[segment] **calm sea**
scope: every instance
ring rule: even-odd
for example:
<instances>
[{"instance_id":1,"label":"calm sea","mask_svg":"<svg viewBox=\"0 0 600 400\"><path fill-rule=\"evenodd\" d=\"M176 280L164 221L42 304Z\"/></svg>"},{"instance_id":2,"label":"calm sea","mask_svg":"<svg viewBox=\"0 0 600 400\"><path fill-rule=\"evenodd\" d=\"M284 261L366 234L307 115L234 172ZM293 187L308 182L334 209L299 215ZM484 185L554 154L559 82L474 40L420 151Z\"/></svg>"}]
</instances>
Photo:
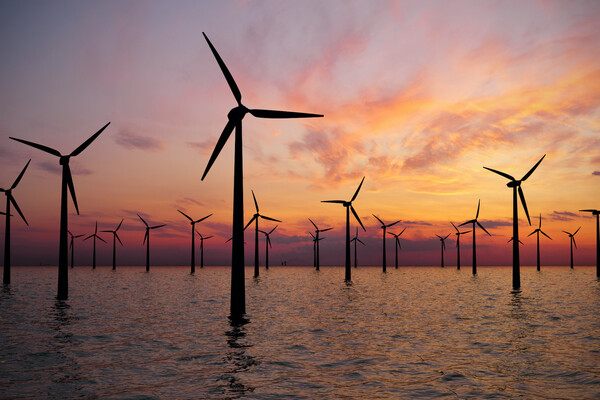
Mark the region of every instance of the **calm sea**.
<instances>
[{"instance_id":1,"label":"calm sea","mask_svg":"<svg viewBox=\"0 0 600 400\"><path fill-rule=\"evenodd\" d=\"M13 268L12 285L0 292L0 397L12 399L365 399L515 399L600 399L600 283L595 276L595 268L522 268L522 292L511 292L511 268L480 268L475 278L468 268L392 268L384 275L379 268L353 268L353 284L345 285L341 267L324 267L318 272L311 268L273 267L267 271L262 268L259 281L252 278L252 268L247 268L247 324L231 325L228 319L230 268L203 268L192 277L184 267L152 267L149 274L141 267L119 268L115 273L108 267L80 267L70 271L70 296L67 302L55 301L57 268Z\"/></svg>"}]
</instances>

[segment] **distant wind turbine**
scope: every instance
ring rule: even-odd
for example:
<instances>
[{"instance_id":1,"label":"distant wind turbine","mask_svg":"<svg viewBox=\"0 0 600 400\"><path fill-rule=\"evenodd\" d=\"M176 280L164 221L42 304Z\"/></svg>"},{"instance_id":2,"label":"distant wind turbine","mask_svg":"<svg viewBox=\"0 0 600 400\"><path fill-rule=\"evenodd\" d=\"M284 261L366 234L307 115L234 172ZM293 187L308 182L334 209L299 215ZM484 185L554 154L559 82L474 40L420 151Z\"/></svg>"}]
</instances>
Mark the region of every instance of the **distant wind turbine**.
<instances>
[{"instance_id":1,"label":"distant wind turbine","mask_svg":"<svg viewBox=\"0 0 600 400\"><path fill-rule=\"evenodd\" d=\"M540 245L539 238L540 233L547 237L548 239L552 240L548 235L541 230L541 225L542 217L541 219L541 214L540 212L539 221L539 225L537 229L536 229L527 236L530 236L534 234L537 234L537 271L540 271Z\"/></svg>"},{"instance_id":2,"label":"distant wind turbine","mask_svg":"<svg viewBox=\"0 0 600 400\"><path fill-rule=\"evenodd\" d=\"M236 318L245 314L245 292L244 251L244 223L243 178L242 135L242 121L247 112L258 118L305 118L320 117L324 115L282 111L254 109L248 109L241 102L241 93L234 79L225 64L207 36L203 34L229 86L238 105L228 113L228 121L215 147L202 177L203 181L208 172L235 128L234 161L234 191L232 235L233 240L232 247L231 305L230 310L232 316Z\"/></svg>"},{"instance_id":3,"label":"distant wind turbine","mask_svg":"<svg viewBox=\"0 0 600 400\"><path fill-rule=\"evenodd\" d=\"M393 223L387 225L379 218L374 214L372 214L381 224L381 228L383 231L382 237L383 247L382 252L383 250L382 263L383 272L386 272L387 263L386 260L386 232L387 228L392 226L400 222L400 220L397 221Z\"/></svg>"},{"instance_id":4,"label":"distant wind turbine","mask_svg":"<svg viewBox=\"0 0 600 400\"><path fill-rule=\"evenodd\" d=\"M204 256L203 258L204 250L204 241L209 239L213 237L214 236L204 236L197 231L195 232L200 236L201 242L200 241L201 260L201 266L199 267L203 268L204 266Z\"/></svg>"},{"instance_id":5,"label":"distant wind turbine","mask_svg":"<svg viewBox=\"0 0 600 400\"><path fill-rule=\"evenodd\" d=\"M47 146L11 137L10 139L20 142L56 156L59 157L59 163L62 167L61 202L61 217L60 222L59 245L58 285L57 300L66 300L68 297L68 241L67 234L68 226L67 191L70 192L78 215L79 211L76 199L72 175L69 166L70 158L78 155L90 145L105 129L111 123L109 122L76 149L68 155L64 156L58 151Z\"/></svg>"},{"instance_id":6,"label":"distant wind turbine","mask_svg":"<svg viewBox=\"0 0 600 400\"><path fill-rule=\"evenodd\" d=\"M531 226L531 223L524 195L521 185L535 170L545 157L545 154L519 181L510 175L500 171L486 167L482 167L488 170L506 178L511 181L506 185L513 189L513 237L517 239L513 243L513 288L516 289L520 288L520 264L518 238L519 238L518 231L518 212L517 191L519 196L529 223Z\"/></svg>"},{"instance_id":7,"label":"distant wind turbine","mask_svg":"<svg viewBox=\"0 0 600 400\"><path fill-rule=\"evenodd\" d=\"M31 160L29 160L9 189L0 188L0 192L4 192L6 196L6 212L3 214L6 216L5 221L5 235L4 258L3 281L4 284L10 284L11 280L11 270L10 247L10 207L12 203L20 216L27 225L29 225L20 209L12 194L12 190L15 189L23 176Z\"/></svg>"},{"instance_id":8,"label":"distant wind turbine","mask_svg":"<svg viewBox=\"0 0 600 400\"><path fill-rule=\"evenodd\" d=\"M278 222L282 222L282 221L269 217L259 214L259 207L257 202L253 190L252 194L256 210L256 212L251 219L244 228L244 231L254 220L255 224L255 264L254 277L259 277L259 253L258 234L259 230L258 223L259 218L261 218L272 221Z\"/></svg>"},{"instance_id":9,"label":"distant wind turbine","mask_svg":"<svg viewBox=\"0 0 600 400\"><path fill-rule=\"evenodd\" d=\"M97 223L96 221L94 234L90 235L83 240L89 240L87 239L93 238L93 261L92 265L94 270L96 267L96 239L98 239L105 243L107 242L97 234L98 230L97 227Z\"/></svg>"},{"instance_id":10,"label":"distant wind turbine","mask_svg":"<svg viewBox=\"0 0 600 400\"><path fill-rule=\"evenodd\" d=\"M395 269L398 269L398 250L401 249L401 246L399 238L404 232L406 229L405 227L399 234L395 234L391 232L389 232L387 233L395 237Z\"/></svg>"},{"instance_id":11,"label":"distant wind turbine","mask_svg":"<svg viewBox=\"0 0 600 400\"><path fill-rule=\"evenodd\" d=\"M69 230L68 233L71 237L70 240L70 244L69 246L71 250L71 268L75 267L74 266L74 239L85 236L85 234L75 235L73 235Z\"/></svg>"},{"instance_id":12,"label":"distant wind turbine","mask_svg":"<svg viewBox=\"0 0 600 400\"><path fill-rule=\"evenodd\" d=\"M471 223L472 224L473 240L473 245L472 272L474 276L477 273L476 244L476 224L487 233L490 237L492 235L478 222L478 218L480 209L480 199L478 202L478 206L475 219L470 220L458 225L461 226Z\"/></svg>"},{"instance_id":13,"label":"distant wind turbine","mask_svg":"<svg viewBox=\"0 0 600 400\"><path fill-rule=\"evenodd\" d=\"M449 234L444 237L441 236L436 234L436 236L440 239L441 243L441 267L444 268L444 252L446 247L445 246L445 240L451 235Z\"/></svg>"},{"instance_id":14,"label":"distant wind turbine","mask_svg":"<svg viewBox=\"0 0 600 400\"><path fill-rule=\"evenodd\" d=\"M319 265L317 262L317 250L318 242L326 238L320 237L317 239L315 235L314 235L310 232L308 232L311 237L312 237L313 245L313 265L318 272L319 270Z\"/></svg>"},{"instance_id":15,"label":"distant wind turbine","mask_svg":"<svg viewBox=\"0 0 600 400\"><path fill-rule=\"evenodd\" d=\"M147 248L146 249L146 272L149 272L150 266L150 234L150 230L155 229L166 226L166 224L162 224L154 226L149 226L145 220L138 214L137 214L140 219L144 224L146 228L143 244L146 244Z\"/></svg>"},{"instance_id":16,"label":"distant wind turbine","mask_svg":"<svg viewBox=\"0 0 600 400\"><path fill-rule=\"evenodd\" d=\"M350 242L354 242L354 268L357 268L357 242L361 243L364 247L365 243L361 241L358 237L358 228L356 228L356 233L355 237L350 240Z\"/></svg>"},{"instance_id":17,"label":"distant wind turbine","mask_svg":"<svg viewBox=\"0 0 600 400\"><path fill-rule=\"evenodd\" d=\"M573 233L572 233L566 231L562 231L569 236L570 240L570 267L572 270L574 266L573 259L573 246L574 244L576 249L577 247L574 237L577 234L581 227L580 227Z\"/></svg>"},{"instance_id":18,"label":"distant wind turbine","mask_svg":"<svg viewBox=\"0 0 600 400\"><path fill-rule=\"evenodd\" d=\"M122 221L120 222L115 230L103 230L100 232L112 233L113 235L113 248L112 261L113 263L112 270L116 270L116 239L123 247L123 244L118 236L117 232L120 228L124 220L122 218Z\"/></svg>"},{"instance_id":19,"label":"distant wind turbine","mask_svg":"<svg viewBox=\"0 0 600 400\"><path fill-rule=\"evenodd\" d=\"M592 209L583 209L585 210L580 210L580 212L588 212L592 213L592 215L596 216L596 259L597 267L596 271L597 277L599 277L600 279L600 224L599 220L600 210Z\"/></svg>"},{"instance_id":20,"label":"distant wind turbine","mask_svg":"<svg viewBox=\"0 0 600 400\"><path fill-rule=\"evenodd\" d=\"M266 250L265 266L267 270L269 265L269 260L268 253L269 247L273 247L272 246L270 238L270 234L276 229L278 225L276 225L272 230L268 232L260 230L260 232L264 234L266 238L265 244Z\"/></svg>"},{"instance_id":21,"label":"distant wind turbine","mask_svg":"<svg viewBox=\"0 0 600 400\"><path fill-rule=\"evenodd\" d=\"M470 230L461 232L452 221L451 223L452 225L456 231L455 235L457 236L456 242L457 254L457 269L460 270L460 235L465 234L471 232ZM474 259L475 261L475 256Z\"/></svg>"},{"instance_id":22,"label":"distant wind turbine","mask_svg":"<svg viewBox=\"0 0 600 400\"><path fill-rule=\"evenodd\" d=\"M315 260L315 266L316 270L319 270L320 264L320 250L319 241L321 240L319 235L321 232L325 232L333 229L332 227L323 229L319 229L315 223L309 218L308 218L311 223L315 228L315 234L314 238L315 238L314 242L316 247Z\"/></svg>"},{"instance_id":23,"label":"distant wind turbine","mask_svg":"<svg viewBox=\"0 0 600 400\"><path fill-rule=\"evenodd\" d=\"M204 217L197 220L193 220L193 219L183 212L179 210L176 210L179 212L185 217L189 220L192 227L192 231L191 264L191 274L195 273L195 237L194 233L195 229L195 224L200 222L208 218L212 215L212 213Z\"/></svg>"},{"instance_id":24,"label":"distant wind turbine","mask_svg":"<svg viewBox=\"0 0 600 400\"><path fill-rule=\"evenodd\" d=\"M350 219L349 214L351 210L356 219L359 223L365 232L366 231L358 215L352 205L352 203L356 198L364 181L365 177L363 177L358 187L350 201L340 200L327 200L321 202L328 203L333 203L342 204L346 209L346 238L345 245L346 243L345 260L345 281L351 281L350 253Z\"/></svg>"}]
</instances>

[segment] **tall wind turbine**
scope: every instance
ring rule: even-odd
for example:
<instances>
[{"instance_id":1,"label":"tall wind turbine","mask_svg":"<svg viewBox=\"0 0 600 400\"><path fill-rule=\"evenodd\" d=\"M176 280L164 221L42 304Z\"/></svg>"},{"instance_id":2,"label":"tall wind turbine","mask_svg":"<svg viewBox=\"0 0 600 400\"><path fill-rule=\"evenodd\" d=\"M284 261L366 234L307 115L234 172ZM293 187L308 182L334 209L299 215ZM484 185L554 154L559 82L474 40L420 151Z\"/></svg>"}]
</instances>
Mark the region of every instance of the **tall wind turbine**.
<instances>
[{"instance_id":1,"label":"tall wind turbine","mask_svg":"<svg viewBox=\"0 0 600 400\"><path fill-rule=\"evenodd\" d=\"M83 240L89 240L87 239L93 238L93 261L92 265L94 270L96 267L96 239L98 239L106 243L106 241L100 237L97 233L98 232L97 227L97 223L96 221L94 234L90 235Z\"/></svg>"},{"instance_id":2,"label":"tall wind turbine","mask_svg":"<svg viewBox=\"0 0 600 400\"><path fill-rule=\"evenodd\" d=\"M371 214L381 223L381 227L383 231L382 239L383 245L383 251L382 264L383 272L386 272L386 268L387 264L386 259L386 232L387 228L392 226L400 222L400 220L397 221L393 223L387 225L379 218L374 214Z\"/></svg>"},{"instance_id":3,"label":"tall wind turbine","mask_svg":"<svg viewBox=\"0 0 600 400\"><path fill-rule=\"evenodd\" d=\"M282 222L282 221L269 217L260 214L258 205L253 190L252 194L256 210L256 212L251 219L243 229L245 230L254 220L255 224L255 265L254 276L255 278L259 276L259 262L258 235L259 231L258 222L259 218L261 218L272 221L278 222Z\"/></svg>"},{"instance_id":4,"label":"tall wind turbine","mask_svg":"<svg viewBox=\"0 0 600 400\"><path fill-rule=\"evenodd\" d=\"M314 235L315 240L314 240L316 248L315 262L315 266L316 270L319 270L320 264L320 245L319 247L320 235L319 237L320 232L325 232L333 229L332 227L324 229L319 229L315 223L309 218L308 218L311 223L315 228L315 237Z\"/></svg>"},{"instance_id":5,"label":"tall wind turbine","mask_svg":"<svg viewBox=\"0 0 600 400\"><path fill-rule=\"evenodd\" d=\"M195 232L200 236L201 242L200 241L201 260L201 266L199 267L203 268L204 266L204 256L203 258L204 251L203 253L204 247L204 240L207 240L213 237L212 235L210 236L204 236L197 231Z\"/></svg>"},{"instance_id":6,"label":"tall wind turbine","mask_svg":"<svg viewBox=\"0 0 600 400\"><path fill-rule=\"evenodd\" d=\"M592 209L583 209L585 210L580 210L580 212L589 212L596 216L596 255L597 267L596 272L598 277L600 278L600 224L599 220L600 210Z\"/></svg>"},{"instance_id":7,"label":"tall wind turbine","mask_svg":"<svg viewBox=\"0 0 600 400\"><path fill-rule=\"evenodd\" d=\"M576 249L577 247L574 237L577 234L581 227L580 227L573 233L572 233L566 231L562 231L569 236L570 240L570 267L572 270L574 266L573 259L573 246L574 244Z\"/></svg>"},{"instance_id":8,"label":"tall wind turbine","mask_svg":"<svg viewBox=\"0 0 600 400\"><path fill-rule=\"evenodd\" d=\"M269 260L268 254L269 247L273 247L272 246L270 238L270 234L276 229L278 225L276 225L272 230L268 232L260 230L260 232L264 234L266 238L265 244L266 250L265 255L266 253L265 264L267 270L269 265L268 259Z\"/></svg>"},{"instance_id":9,"label":"tall wind turbine","mask_svg":"<svg viewBox=\"0 0 600 400\"><path fill-rule=\"evenodd\" d=\"M541 214L540 212L539 221L539 225L537 229L536 229L528 235L528 237L534 234L537 234L537 271L540 271L540 241L539 243L540 233L541 233L549 239L552 240L548 235L541 230L541 225L542 217L541 219Z\"/></svg>"},{"instance_id":10,"label":"tall wind turbine","mask_svg":"<svg viewBox=\"0 0 600 400\"><path fill-rule=\"evenodd\" d=\"M351 210L356 219L359 223L365 232L366 231L358 215L352 205L352 203L356 198L364 181L365 177L363 177L358 187L350 201L340 200L330 200L322 201L320 202L342 204L346 209L346 238L345 245L346 243L345 260L345 281L351 281L350 253L350 219L349 214Z\"/></svg>"},{"instance_id":11,"label":"tall wind turbine","mask_svg":"<svg viewBox=\"0 0 600 400\"><path fill-rule=\"evenodd\" d=\"M440 239L441 243L441 267L444 268L444 252L446 248L445 244L445 240L451 235L449 234L444 237L441 236L436 234L436 236Z\"/></svg>"},{"instance_id":12,"label":"tall wind turbine","mask_svg":"<svg viewBox=\"0 0 600 400\"><path fill-rule=\"evenodd\" d=\"M0 192L4 192L6 196L5 229L4 265L3 276L3 284L10 284L11 280L10 241L10 207L12 203L24 222L29 225L21 211L12 194L12 190L15 189L25 172L31 160L29 160L10 188L6 189L0 188Z\"/></svg>"},{"instance_id":13,"label":"tall wind turbine","mask_svg":"<svg viewBox=\"0 0 600 400\"><path fill-rule=\"evenodd\" d=\"M68 298L68 241L67 234L68 226L67 191L70 192L78 215L79 211L76 199L72 175L69 166L70 158L78 155L90 145L105 129L111 123L109 122L87 140L68 155L64 156L58 151L47 146L11 137L10 139L20 142L56 156L59 157L59 163L62 167L61 202L61 214L59 240L58 285L57 300L65 300Z\"/></svg>"},{"instance_id":14,"label":"tall wind turbine","mask_svg":"<svg viewBox=\"0 0 600 400\"><path fill-rule=\"evenodd\" d=\"M140 219L144 224L146 228L143 244L146 244L147 248L146 249L146 272L149 272L150 266L150 261L149 263L150 255L150 230L155 229L166 226L166 224L162 224L154 226L149 226L143 218L138 214L137 214Z\"/></svg>"},{"instance_id":15,"label":"tall wind turbine","mask_svg":"<svg viewBox=\"0 0 600 400\"><path fill-rule=\"evenodd\" d=\"M468 231L461 232L452 221L451 223L452 225L456 231L455 235L457 236L456 242L457 254L457 269L460 270L460 235L465 234L471 232L470 230Z\"/></svg>"},{"instance_id":16,"label":"tall wind turbine","mask_svg":"<svg viewBox=\"0 0 600 400\"><path fill-rule=\"evenodd\" d=\"M478 222L478 218L480 209L480 199L478 202L478 206L475 219L470 220L458 225L461 226L471 223L472 224L473 240L473 245L472 272L474 276L477 272L476 251L476 224L482 229L490 236L492 235Z\"/></svg>"},{"instance_id":17,"label":"tall wind turbine","mask_svg":"<svg viewBox=\"0 0 600 400\"><path fill-rule=\"evenodd\" d=\"M500 171L485 167L483 168L502 176L510 180L507 186L513 189L513 237L517 239L513 241L513 288L516 289L520 288L520 266L518 237L518 212L517 191L519 196L529 223L531 226L531 223L523 191L521 185L535 170L545 157L545 154L519 181L510 175Z\"/></svg>"},{"instance_id":18,"label":"tall wind turbine","mask_svg":"<svg viewBox=\"0 0 600 400\"><path fill-rule=\"evenodd\" d=\"M179 212L189 220L191 224L192 228L192 232L191 263L191 274L195 273L195 234L194 236L195 228L195 224L200 222L208 218L212 215L214 215L212 213L204 217L197 220L193 220L193 219L183 212L179 210L176 210Z\"/></svg>"},{"instance_id":19,"label":"tall wind turbine","mask_svg":"<svg viewBox=\"0 0 600 400\"><path fill-rule=\"evenodd\" d=\"M395 237L395 269L398 269L398 249L401 249L401 246L399 238L404 232L406 229L405 227L399 234L395 234L391 232L389 232L387 233Z\"/></svg>"},{"instance_id":20,"label":"tall wind turbine","mask_svg":"<svg viewBox=\"0 0 600 400\"><path fill-rule=\"evenodd\" d=\"M326 238L320 237L318 238L310 232L308 232L311 237L312 237L313 245L313 266L315 267L316 271L319 271L319 264L317 260L317 254L318 242Z\"/></svg>"},{"instance_id":21,"label":"tall wind turbine","mask_svg":"<svg viewBox=\"0 0 600 400\"><path fill-rule=\"evenodd\" d=\"M115 230L103 230L100 232L112 233L113 235L113 248L112 261L113 263L112 270L116 270L116 241L118 240L122 247L123 245L117 233L117 232L120 228L124 220L122 218L122 221L120 222Z\"/></svg>"},{"instance_id":22,"label":"tall wind turbine","mask_svg":"<svg viewBox=\"0 0 600 400\"><path fill-rule=\"evenodd\" d=\"M361 241L358 237L358 228L356 228L356 235L350 241L350 242L354 242L354 268L357 268L357 242L361 243L364 247L365 243Z\"/></svg>"},{"instance_id":23,"label":"tall wind turbine","mask_svg":"<svg viewBox=\"0 0 600 400\"><path fill-rule=\"evenodd\" d=\"M74 239L85 236L84 234L77 235L73 235L69 230L68 233L71 237L70 240L70 244L69 246L71 250L71 268L74 268Z\"/></svg>"},{"instance_id":24,"label":"tall wind turbine","mask_svg":"<svg viewBox=\"0 0 600 400\"><path fill-rule=\"evenodd\" d=\"M203 181L208 172L235 128L234 159L234 192L232 233L233 231L232 257L231 302L230 309L231 315L236 318L245 314L244 239L243 168L242 145L242 121L247 112L258 118L303 118L320 117L324 115L293 112L255 109L248 109L241 102L241 92L225 64L207 36L203 34L232 92L237 104L228 114L228 121L215 147L202 177Z\"/></svg>"}]
</instances>

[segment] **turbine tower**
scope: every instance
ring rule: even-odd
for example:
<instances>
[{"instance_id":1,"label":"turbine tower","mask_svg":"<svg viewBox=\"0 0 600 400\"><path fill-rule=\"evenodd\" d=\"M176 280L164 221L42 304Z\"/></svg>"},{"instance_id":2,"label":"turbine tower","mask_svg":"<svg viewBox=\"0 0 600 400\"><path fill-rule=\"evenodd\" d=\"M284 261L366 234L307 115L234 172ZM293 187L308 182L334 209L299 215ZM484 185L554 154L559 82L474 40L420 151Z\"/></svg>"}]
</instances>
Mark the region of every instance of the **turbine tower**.
<instances>
[{"instance_id":1,"label":"turbine tower","mask_svg":"<svg viewBox=\"0 0 600 400\"><path fill-rule=\"evenodd\" d=\"M68 298L68 243L67 232L68 228L67 191L71 193L72 199L78 215L79 211L76 199L72 176L69 165L70 158L78 155L90 145L106 128L111 123L109 122L87 140L68 155L64 156L58 151L47 146L11 137L10 139L20 142L56 156L59 157L59 163L62 167L61 202L61 213L60 222L59 245L58 280L57 300L65 300Z\"/></svg>"},{"instance_id":2,"label":"turbine tower","mask_svg":"<svg viewBox=\"0 0 600 400\"><path fill-rule=\"evenodd\" d=\"M520 267L518 235L518 212L517 191L519 196L530 226L531 223L523 191L521 185L535 170L545 157L545 154L519 181L510 175L500 171L486 167L483 168L502 176L510 180L507 186L513 189L513 237L517 239L513 241L513 289L520 289Z\"/></svg>"},{"instance_id":3,"label":"turbine tower","mask_svg":"<svg viewBox=\"0 0 600 400\"><path fill-rule=\"evenodd\" d=\"M361 241L358 237L358 228L356 228L356 233L355 237L350 240L350 242L354 242L354 268L357 268L357 242L361 243L364 247L365 243Z\"/></svg>"},{"instance_id":4,"label":"turbine tower","mask_svg":"<svg viewBox=\"0 0 600 400\"><path fill-rule=\"evenodd\" d=\"M162 224L154 226L149 226L143 218L138 214L137 214L140 219L144 224L146 228L143 244L146 244L147 248L146 249L146 272L149 272L150 266L150 261L149 263L150 257L150 230L155 229L166 226L166 224Z\"/></svg>"},{"instance_id":5,"label":"turbine tower","mask_svg":"<svg viewBox=\"0 0 600 400\"><path fill-rule=\"evenodd\" d=\"M74 239L85 236L84 234L77 235L73 235L69 230L68 233L71 237L69 246L71 250L71 268L75 267L74 266Z\"/></svg>"},{"instance_id":6,"label":"turbine tower","mask_svg":"<svg viewBox=\"0 0 600 400\"><path fill-rule=\"evenodd\" d=\"M350 211L351 211L358 222L365 232L366 231L358 215L352 205L352 203L356 198L359 192L364 181L365 177L363 177L358 187L350 201L340 200L332 200L320 201L326 203L333 203L342 204L346 209L346 238L345 245L346 243L345 254L345 281L351 281L350 253L350 219L349 215Z\"/></svg>"},{"instance_id":7,"label":"turbine tower","mask_svg":"<svg viewBox=\"0 0 600 400\"><path fill-rule=\"evenodd\" d=\"M600 278L600 224L599 220L600 210L592 209L583 209L585 210L580 210L580 212L588 212L592 213L592 215L596 216L596 262L597 266L596 273L598 278Z\"/></svg>"},{"instance_id":8,"label":"turbine tower","mask_svg":"<svg viewBox=\"0 0 600 400\"><path fill-rule=\"evenodd\" d=\"M311 223L315 228L315 235L313 236L316 249L315 256L315 266L316 270L319 270L320 264L320 250L319 241L321 240L319 236L320 232L325 232L333 229L332 227L324 229L319 229L315 223L309 218L308 218Z\"/></svg>"},{"instance_id":9,"label":"turbine tower","mask_svg":"<svg viewBox=\"0 0 600 400\"><path fill-rule=\"evenodd\" d=\"M459 227L470 223L472 224L473 240L473 246L472 272L474 276L477 272L476 251L476 224L482 229L490 236L492 235L478 222L478 218L480 209L480 199L478 202L478 206L475 219L470 220L465 222L459 225Z\"/></svg>"},{"instance_id":10,"label":"turbine tower","mask_svg":"<svg viewBox=\"0 0 600 400\"><path fill-rule=\"evenodd\" d=\"M25 218L12 194L12 190L15 189L23 176L31 160L29 160L10 188L6 189L0 188L0 192L4 192L6 196L6 210L4 214L5 216L5 236L4 259L3 280L3 284L11 284L11 271L10 248L10 207L12 203L18 213L26 224L28 227L28 223Z\"/></svg>"},{"instance_id":11,"label":"turbine tower","mask_svg":"<svg viewBox=\"0 0 600 400\"><path fill-rule=\"evenodd\" d=\"M574 244L576 249L577 247L574 237L577 234L581 227L580 227L573 233L568 232L566 231L562 231L569 236L570 240L570 268L572 269L574 268L573 257L573 246Z\"/></svg>"},{"instance_id":12,"label":"turbine tower","mask_svg":"<svg viewBox=\"0 0 600 400\"><path fill-rule=\"evenodd\" d=\"M406 229L405 227L399 234L395 234L391 232L389 232L387 233L395 237L395 269L398 269L398 249L401 249L401 246L399 238L404 232Z\"/></svg>"},{"instance_id":13,"label":"turbine tower","mask_svg":"<svg viewBox=\"0 0 600 400\"><path fill-rule=\"evenodd\" d=\"M204 245L204 240L207 240L213 237L212 235L210 236L204 236L197 231L195 232L200 236L201 242L200 241L201 260L201 266L199 267L203 268L204 266L204 259L203 255Z\"/></svg>"},{"instance_id":14,"label":"turbine tower","mask_svg":"<svg viewBox=\"0 0 600 400\"><path fill-rule=\"evenodd\" d=\"M397 221L393 223L387 225L379 218L374 214L371 214L381 223L381 227L383 231L382 239L383 245L383 249L382 264L383 272L386 272L386 268L387 264L386 259L386 232L387 228L392 226L400 222L400 220Z\"/></svg>"},{"instance_id":15,"label":"turbine tower","mask_svg":"<svg viewBox=\"0 0 600 400\"><path fill-rule=\"evenodd\" d=\"M98 232L97 227L97 223L96 221L94 234L90 235L83 240L89 240L87 239L93 238L93 257L92 264L94 270L96 267L96 239L98 239L105 243L107 242L96 233Z\"/></svg>"},{"instance_id":16,"label":"turbine tower","mask_svg":"<svg viewBox=\"0 0 600 400\"><path fill-rule=\"evenodd\" d=\"M457 236L456 244L457 252L457 269L460 270L460 235L465 234L471 232L470 230L468 231L461 232L452 221L451 223L452 225L456 231L455 235ZM474 259L475 261L475 256Z\"/></svg>"},{"instance_id":17,"label":"turbine tower","mask_svg":"<svg viewBox=\"0 0 600 400\"><path fill-rule=\"evenodd\" d=\"M445 245L445 240L451 235L449 234L444 237L441 236L436 234L436 236L440 239L441 243L441 267L444 268L444 252L446 248Z\"/></svg>"},{"instance_id":18,"label":"turbine tower","mask_svg":"<svg viewBox=\"0 0 600 400\"><path fill-rule=\"evenodd\" d=\"M259 208L253 190L252 194L256 210L256 212L251 219L244 228L244 231L254 220L255 224L255 265L254 276L255 278L259 276L259 258L258 239L258 235L259 231L258 222L259 218L261 218L272 221L278 222L282 222L282 221L259 214Z\"/></svg>"},{"instance_id":19,"label":"turbine tower","mask_svg":"<svg viewBox=\"0 0 600 400\"><path fill-rule=\"evenodd\" d=\"M528 235L528 237L534 234L537 234L537 271L540 271L540 243L539 241L540 237L540 233L547 237L548 239L552 240L548 235L541 230L541 225L542 217L541 219L541 214L540 212L539 221L539 225L537 229L536 229Z\"/></svg>"},{"instance_id":20,"label":"turbine tower","mask_svg":"<svg viewBox=\"0 0 600 400\"><path fill-rule=\"evenodd\" d=\"M265 263L266 269L268 269L269 263L269 258L268 254L269 247L273 247L272 246L270 238L270 234L276 229L278 225L276 225L272 230L268 232L260 230L260 232L264 234L266 237L266 245L265 243L266 250L265 255L266 253L266 259Z\"/></svg>"},{"instance_id":21,"label":"turbine tower","mask_svg":"<svg viewBox=\"0 0 600 400\"><path fill-rule=\"evenodd\" d=\"M194 234L195 230L195 224L200 222L208 218L212 215L212 213L204 217L197 220L193 220L193 219L183 212L179 210L176 210L179 212L185 217L189 220L192 227L192 235L191 256L191 274L195 273L195 236Z\"/></svg>"},{"instance_id":22,"label":"turbine tower","mask_svg":"<svg viewBox=\"0 0 600 400\"><path fill-rule=\"evenodd\" d=\"M116 240L123 246L122 242L118 236L117 232L120 228L124 220L122 218L122 221L120 222L115 230L103 230L100 232L112 233L113 235L113 245L112 264L112 271L116 270Z\"/></svg>"},{"instance_id":23,"label":"turbine tower","mask_svg":"<svg viewBox=\"0 0 600 400\"><path fill-rule=\"evenodd\" d=\"M247 112L258 118L303 118L320 117L324 115L281 111L250 109L246 108L241 102L241 92L225 64L207 36L203 34L232 92L237 104L228 114L228 121L213 151L202 177L204 179L235 127L234 160L234 187L232 237L232 268L231 291L231 301L230 310L232 317L237 318L245 314L244 234L243 173L242 140L242 121Z\"/></svg>"}]
</instances>

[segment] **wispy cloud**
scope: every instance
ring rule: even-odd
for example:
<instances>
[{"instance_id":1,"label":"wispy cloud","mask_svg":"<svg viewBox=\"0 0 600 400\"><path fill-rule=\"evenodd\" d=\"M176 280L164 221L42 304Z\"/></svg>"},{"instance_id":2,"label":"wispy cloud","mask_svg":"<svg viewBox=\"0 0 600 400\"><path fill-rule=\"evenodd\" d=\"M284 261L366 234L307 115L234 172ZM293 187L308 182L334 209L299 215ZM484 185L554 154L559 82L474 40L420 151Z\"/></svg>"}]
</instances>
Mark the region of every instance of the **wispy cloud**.
<instances>
[{"instance_id":1,"label":"wispy cloud","mask_svg":"<svg viewBox=\"0 0 600 400\"><path fill-rule=\"evenodd\" d=\"M600 176L600 171L594 171L593 170L592 175L596 176Z\"/></svg>"},{"instance_id":2,"label":"wispy cloud","mask_svg":"<svg viewBox=\"0 0 600 400\"><path fill-rule=\"evenodd\" d=\"M115 139L116 143L128 149L137 149L145 151L157 151L165 149L165 144L161 141L156 139L149 136L144 136L125 130L121 130L117 135Z\"/></svg>"},{"instance_id":3,"label":"wispy cloud","mask_svg":"<svg viewBox=\"0 0 600 400\"><path fill-rule=\"evenodd\" d=\"M549 215L550 219L558 221L569 221L573 220L578 217L580 216L572 212L564 211L554 211Z\"/></svg>"},{"instance_id":4,"label":"wispy cloud","mask_svg":"<svg viewBox=\"0 0 600 400\"><path fill-rule=\"evenodd\" d=\"M43 170L58 175L62 175L62 168L57 162L47 161L36 163L36 165ZM89 175L93 174L93 171L77 164L75 164L70 166L71 171L73 175Z\"/></svg>"}]
</instances>

